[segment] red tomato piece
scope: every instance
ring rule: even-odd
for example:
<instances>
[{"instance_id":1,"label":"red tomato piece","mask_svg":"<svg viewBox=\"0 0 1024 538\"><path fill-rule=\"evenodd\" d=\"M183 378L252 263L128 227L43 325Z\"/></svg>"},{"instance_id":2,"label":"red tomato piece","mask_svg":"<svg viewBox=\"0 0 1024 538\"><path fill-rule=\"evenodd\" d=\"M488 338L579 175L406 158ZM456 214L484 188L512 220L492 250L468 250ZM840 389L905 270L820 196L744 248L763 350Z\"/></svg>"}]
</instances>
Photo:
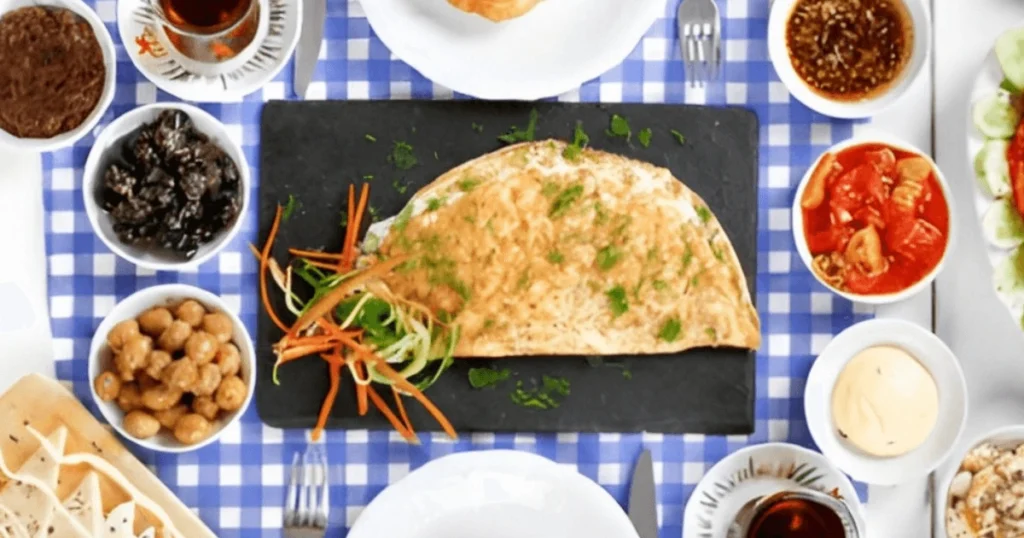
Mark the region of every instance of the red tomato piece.
<instances>
[{"instance_id":1,"label":"red tomato piece","mask_svg":"<svg viewBox=\"0 0 1024 538\"><path fill-rule=\"evenodd\" d=\"M885 192L880 172L873 165L863 164L840 176L834 183L831 190L830 205L835 222L844 223L851 222L858 210L869 204L878 205L885 199Z\"/></svg>"},{"instance_id":2,"label":"red tomato piece","mask_svg":"<svg viewBox=\"0 0 1024 538\"><path fill-rule=\"evenodd\" d=\"M864 152L864 161L871 164L882 174L891 176L895 172L896 158L892 150L884 148L879 150Z\"/></svg>"},{"instance_id":3,"label":"red tomato piece","mask_svg":"<svg viewBox=\"0 0 1024 538\"><path fill-rule=\"evenodd\" d=\"M889 249L913 261L926 266L933 266L943 254L945 241L942 233L935 226L922 219L906 218L890 223L890 227L886 237L886 242Z\"/></svg>"},{"instance_id":4,"label":"red tomato piece","mask_svg":"<svg viewBox=\"0 0 1024 538\"><path fill-rule=\"evenodd\" d=\"M844 274L844 280L847 289L851 292L859 294L868 294L875 293L880 280L885 273L872 276L867 275L854 267L848 267Z\"/></svg>"},{"instance_id":5,"label":"red tomato piece","mask_svg":"<svg viewBox=\"0 0 1024 538\"><path fill-rule=\"evenodd\" d=\"M812 255L825 254L845 250L847 244L853 234L853 230L847 226L834 226L825 230L817 232L811 232L806 234L809 249Z\"/></svg>"},{"instance_id":6,"label":"red tomato piece","mask_svg":"<svg viewBox=\"0 0 1024 538\"><path fill-rule=\"evenodd\" d=\"M1007 151L1007 159L1009 164L1012 192L1014 203L1018 213L1024 216L1024 121L1018 127L1010 146Z\"/></svg>"},{"instance_id":7,"label":"red tomato piece","mask_svg":"<svg viewBox=\"0 0 1024 538\"><path fill-rule=\"evenodd\" d=\"M886 225L881 212L873 206L865 206L856 211L853 215L854 221L864 226L872 225L877 229L881 230L885 229Z\"/></svg>"}]
</instances>

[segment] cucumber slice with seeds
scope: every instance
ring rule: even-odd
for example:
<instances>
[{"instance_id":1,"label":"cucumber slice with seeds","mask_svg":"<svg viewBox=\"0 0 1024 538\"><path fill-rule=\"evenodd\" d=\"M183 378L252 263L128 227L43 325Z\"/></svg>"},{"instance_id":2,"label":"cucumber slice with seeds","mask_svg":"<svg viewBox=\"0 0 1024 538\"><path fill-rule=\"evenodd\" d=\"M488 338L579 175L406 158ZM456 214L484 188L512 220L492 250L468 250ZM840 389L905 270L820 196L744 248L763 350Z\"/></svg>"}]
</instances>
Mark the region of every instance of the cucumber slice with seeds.
<instances>
[{"instance_id":1,"label":"cucumber slice with seeds","mask_svg":"<svg viewBox=\"0 0 1024 538\"><path fill-rule=\"evenodd\" d=\"M1024 28L1016 28L1003 33L997 40L994 48L996 56L1006 78L1017 88L1024 88Z\"/></svg>"},{"instance_id":2,"label":"cucumber slice with seeds","mask_svg":"<svg viewBox=\"0 0 1024 538\"><path fill-rule=\"evenodd\" d=\"M985 213L982 222L983 233L988 241L996 247L1004 249L1014 248L1024 242L1024 221L1009 198L1002 198L994 202Z\"/></svg>"},{"instance_id":3,"label":"cucumber slice with seeds","mask_svg":"<svg viewBox=\"0 0 1024 538\"><path fill-rule=\"evenodd\" d=\"M1010 94L1000 91L995 94L984 98L976 102L973 109L973 120L976 127L985 137L995 139L1007 139L1013 136L1021 117L1010 102Z\"/></svg>"},{"instance_id":4,"label":"cucumber slice with seeds","mask_svg":"<svg viewBox=\"0 0 1024 538\"><path fill-rule=\"evenodd\" d=\"M1006 157L1009 144L1008 140L998 139L986 140L980 152L975 156L974 165L976 177L982 190L994 198L999 198L1009 195L1011 191L1008 162Z\"/></svg>"}]
</instances>

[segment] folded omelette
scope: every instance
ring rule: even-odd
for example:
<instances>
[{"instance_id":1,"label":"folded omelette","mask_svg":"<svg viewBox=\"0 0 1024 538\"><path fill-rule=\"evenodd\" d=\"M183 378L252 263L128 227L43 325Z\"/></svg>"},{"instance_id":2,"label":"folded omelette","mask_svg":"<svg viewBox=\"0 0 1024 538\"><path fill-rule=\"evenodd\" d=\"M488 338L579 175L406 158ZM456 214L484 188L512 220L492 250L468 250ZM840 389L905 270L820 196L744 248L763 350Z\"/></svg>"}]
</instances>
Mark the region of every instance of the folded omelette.
<instances>
[{"instance_id":1,"label":"folded omelette","mask_svg":"<svg viewBox=\"0 0 1024 538\"><path fill-rule=\"evenodd\" d=\"M535 355L648 354L676 352L696 347L721 346L756 349L760 342L759 322L740 264L728 237L703 200L663 168L608 153L572 147L554 140L512 145L452 169L417 193L397 217L372 225L366 243L384 257L408 254L412 258L384 280L396 294L421 303L462 328L456 356L492 357Z\"/></svg>"}]
</instances>

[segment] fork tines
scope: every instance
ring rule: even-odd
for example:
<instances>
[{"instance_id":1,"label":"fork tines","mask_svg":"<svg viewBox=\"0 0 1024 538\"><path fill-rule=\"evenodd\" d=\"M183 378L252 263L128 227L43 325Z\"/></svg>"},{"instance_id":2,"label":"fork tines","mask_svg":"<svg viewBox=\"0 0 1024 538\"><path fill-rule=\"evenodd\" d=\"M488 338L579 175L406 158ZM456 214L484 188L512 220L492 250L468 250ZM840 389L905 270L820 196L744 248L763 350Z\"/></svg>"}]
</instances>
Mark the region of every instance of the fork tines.
<instances>
[{"instance_id":1,"label":"fork tines","mask_svg":"<svg viewBox=\"0 0 1024 538\"><path fill-rule=\"evenodd\" d=\"M326 530L330 505L327 457L322 448L312 445L301 455L295 452L284 511L284 526L286 531L290 529L304 529L319 531L319 537Z\"/></svg>"},{"instance_id":2,"label":"fork tines","mask_svg":"<svg viewBox=\"0 0 1024 538\"><path fill-rule=\"evenodd\" d=\"M720 76L721 64L720 39L721 27L717 5L711 0L683 0L679 10L679 23L680 41L687 80L691 87L702 87L706 81L715 80Z\"/></svg>"}]
</instances>

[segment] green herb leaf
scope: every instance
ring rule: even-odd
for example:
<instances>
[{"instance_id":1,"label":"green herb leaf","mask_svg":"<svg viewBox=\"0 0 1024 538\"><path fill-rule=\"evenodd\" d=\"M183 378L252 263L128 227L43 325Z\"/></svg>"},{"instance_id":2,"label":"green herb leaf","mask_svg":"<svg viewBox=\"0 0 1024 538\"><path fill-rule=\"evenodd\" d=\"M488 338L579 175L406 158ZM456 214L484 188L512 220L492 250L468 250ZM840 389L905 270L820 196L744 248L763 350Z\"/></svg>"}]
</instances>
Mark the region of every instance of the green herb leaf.
<instances>
[{"instance_id":1,"label":"green herb leaf","mask_svg":"<svg viewBox=\"0 0 1024 538\"><path fill-rule=\"evenodd\" d=\"M282 220L286 221L290 219L296 209L301 205L293 194L289 194L287 202L284 207L282 211Z\"/></svg>"},{"instance_id":2,"label":"green herb leaf","mask_svg":"<svg viewBox=\"0 0 1024 538\"><path fill-rule=\"evenodd\" d=\"M402 141L395 142L391 153L388 157L388 162L399 170L408 170L416 165L418 161L413 152L412 146Z\"/></svg>"},{"instance_id":3,"label":"green herb leaf","mask_svg":"<svg viewBox=\"0 0 1024 538\"><path fill-rule=\"evenodd\" d=\"M392 183L393 188L400 194L404 194L407 190L409 185L406 183L398 179L394 179Z\"/></svg>"},{"instance_id":4,"label":"green herb leaf","mask_svg":"<svg viewBox=\"0 0 1024 538\"><path fill-rule=\"evenodd\" d=\"M610 123L610 127L607 133L612 136L626 138L628 142L631 138L632 133L627 119L617 114L613 114Z\"/></svg>"},{"instance_id":5,"label":"green herb leaf","mask_svg":"<svg viewBox=\"0 0 1024 538\"><path fill-rule=\"evenodd\" d=\"M644 148L649 148L652 139L653 131L649 128L643 128L638 134L638 140Z\"/></svg>"},{"instance_id":6,"label":"green herb leaf","mask_svg":"<svg viewBox=\"0 0 1024 538\"><path fill-rule=\"evenodd\" d=\"M698 218L701 220L702 224L706 224L712 219L712 214L709 209L705 206L698 206L695 208Z\"/></svg>"},{"instance_id":7,"label":"green herb leaf","mask_svg":"<svg viewBox=\"0 0 1024 538\"><path fill-rule=\"evenodd\" d=\"M659 332L658 337L667 342L672 342L676 341L681 331L681 322L676 318L670 318L663 324Z\"/></svg>"},{"instance_id":8,"label":"green herb leaf","mask_svg":"<svg viewBox=\"0 0 1024 538\"><path fill-rule=\"evenodd\" d=\"M724 254L722 249L718 248L716 244L714 243L712 239L709 239L708 242L710 248L713 254L718 261L724 261Z\"/></svg>"},{"instance_id":9,"label":"green herb leaf","mask_svg":"<svg viewBox=\"0 0 1024 538\"><path fill-rule=\"evenodd\" d=\"M549 198L559 193L559 187L557 182L551 181L546 181L543 185L541 191L542 195Z\"/></svg>"},{"instance_id":10,"label":"green herb leaf","mask_svg":"<svg viewBox=\"0 0 1024 538\"><path fill-rule=\"evenodd\" d=\"M694 255L692 250L689 244L687 244L682 259L683 267L684 271L689 268L693 260Z\"/></svg>"},{"instance_id":11,"label":"green herb leaf","mask_svg":"<svg viewBox=\"0 0 1024 538\"><path fill-rule=\"evenodd\" d=\"M563 152L563 157L568 160L573 161L577 160L585 147L589 144L590 138L583 129L582 122L578 121L575 126L573 143L565 148Z\"/></svg>"},{"instance_id":12,"label":"green herb leaf","mask_svg":"<svg viewBox=\"0 0 1024 538\"><path fill-rule=\"evenodd\" d=\"M371 205L367 208L369 214L371 218L371 223L375 223L379 221L379 212L377 208Z\"/></svg>"},{"instance_id":13,"label":"green herb leaf","mask_svg":"<svg viewBox=\"0 0 1024 538\"><path fill-rule=\"evenodd\" d=\"M705 332L709 338L717 340L717 331L713 328L709 327L705 329Z\"/></svg>"},{"instance_id":14,"label":"green herb leaf","mask_svg":"<svg viewBox=\"0 0 1024 538\"><path fill-rule=\"evenodd\" d=\"M475 389L482 389L494 387L511 376L511 371L508 369L497 370L489 368L470 368L468 375L470 385Z\"/></svg>"},{"instance_id":15,"label":"green herb leaf","mask_svg":"<svg viewBox=\"0 0 1024 538\"><path fill-rule=\"evenodd\" d=\"M623 255L622 251L617 247L613 245L608 245L597 252L596 260L598 267L603 271L607 271L616 265Z\"/></svg>"},{"instance_id":16,"label":"green herb leaf","mask_svg":"<svg viewBox=\"0 0 1024 538\"><path fill-rule=\"evenodd\" d=\"M551 250L547 255L547 259L550 263L555 264L560 264L564 262L564 255L560 251L556 250Z\"/></svg>"},{"instance_id":17,"label":"green herb leaf","mask_svg":"<svg viewBox=\"0 0 1024 538\"><path fill-rule=\"evenodd\" d=\"M517 126L512 126L509 133L499 136L497 140L510 144L535 140L535 133L539 115L534 108L530 113L529 122L525 130L519 130Z\"/></svg>"},{"instance_id":18,"label":"green herb leaf","mask_svg":"<svg viewBox=\"0 0 1024 538\"><path fill-rule=\"evenodd\" d=\"M427 211L430 212L436 211L445 205L447 201L447 197L441 197L439 198L435 197L429 199L427 203Z\"/></svg>"},{"instance_id":19,"label":"green herb leaf","mask_svg":"<svg viewBox=\"0 0 1024 538\"><path fill-rule=\"evenodd\" d=\"M413 205L410 203L398 214L393 225L394 229L399 232L403 232L411 219L413 211Z\"/></svg>"},{"instance_id":20,"label":"green herb leaf","mask_svg":"<svg viewBox=\"0 0 1024 538\"><path fill-rule=\"evenodd\" d=\"M617 285L605 292L609 300L609 305L615 319L625 313L629 310L628 300L626 295L626 291L621 285Z\"/></svg>"},{"instance_id":21,"label":"green herb leaf","mask_svg":"<svg viewBox=\"0 0 1024 538\"><path fill-rule=\"evenodd\" d=\"M522 381L517 381L515 390L510 395L511 402L524 407L545 410L557 408L561 405L563 399L570 394L570 384L567 379L548 376L543 376L540 386L527 390Z\"/></svg>"},{"instance_id":22,"label":"green herb leaf","mask_svg":"<svg viewBox=\"0 0 1024 538\"><path fill-rule=\"evenodd\" d=\"M576 184L566 188L560 192L553 202L549 214L549 218L558 218L566 214L574 202L575 202L582 196L584 189L583 184Z\"/></svg>"},{"instance_id":23,"label":"green herb leaf","mask_svg":"<svg viewBox=\"0 0 1024 538\"><path fill-rule=\"evenodd\" d=\"M1014 94L1019 93L1019 91L1012 82L1008 79L1004 78L1000 84L999 88L1009 93Z\"/></svg>"},{"instance_id":24,"label":"green herb leaf","mask_svg":"<svg viewBox=\"0 0 1024 538\"><path fill-rule=\"evenodd\" d=\"M369 142L373 143L377 142L377 138L370 134L365 134L364 137Z\"/></svg>"},{"instance_id":25,"label":"green herb leaf","mask_svg":"<svg viewBox=\"0 0 1024 538\"><path fill-rule=\"evenodd\" d=\"M475 225L476 223L476 218L472 215L463 215L463 220L468 223Z\"/></svg>"},{"instance_id":26,"label":"green herb leaf","mask_svg":"<svg viewBox=\"0 0 1024 538\"><path fill-rule=\"evenodd\" d=\"M364 177L362 178L367 181L371 181L374 179L374 175L370 174L362 176Z\"/></svg>"},{"instance_id":27,"label":"green herb leaf","mask_svg":"<svg viewBox=\"0 0 1024 538\"><path fill-rule=\"evenodd\" d=\"M472 129L478 133L482 133L484 129L484 126L473 121L472 125Z\"/></svg>"},{"instance_id":28,"label":"green herb leaf","mask_svg":"<svg viewBox=\"0 0 1024 538\"><path fill-rule=\"evenodd\" d=\"M668 284L665 281L661 280L655 280L652 282L652 286L655 290L660 291L662 291L668 288Z\"/></svg>"},{"instance_id":29,"label":"green herb leaf","mask_svg":"<svg viewBox=\"0 0 1024 538\"><path fill-rule=\"evenodd\" d=\"M466 193L470 192L482 183L482 180L474 178L466 178L458 182L458 186L461 191Z\"/></svg>"},{"instance_id":30,"label":"green herb leaf","mask_svg":"<svg viewBox=\"0 0 1024 538\"><path fill-rule=\"evenodd\" d=\"M496 324L495 320L489 318L485 320L483 327L485 329L489 329L493 328Z\"/></svg>"},{"instance_id":31,"label":"green herb leaf","mask_svg":"<svg viewBox=\"0 0 1024 538\"><path fill-rule=\"evenodd\" d=\"M671 129L670 132L680 145L685 145L686 141L686 137L682 133L675 129Z\"/></svg>"},{"instance_id":32,"label":"green herb leaf","mask_svg":"<svg viewBox=\"0 0 1024 538\"><path fill-rule=\"evenodd\" d=\"M595 215L594 224L598 226L605 224L609 221L609 217L607 211L600 202L595 202L594 207Z\"/></svg>"},{"instance_id":33,"label":"green herb leaf","mask_svg":"<svg viewBox=\"0 0 1024 538\"><path fill-rule=\"evenodd\" d=\"M517 290L523 290L527 288L530 284L530 280L529 269L523 271L519 278L517 282Z\"/></svg>"}]
</instances>

